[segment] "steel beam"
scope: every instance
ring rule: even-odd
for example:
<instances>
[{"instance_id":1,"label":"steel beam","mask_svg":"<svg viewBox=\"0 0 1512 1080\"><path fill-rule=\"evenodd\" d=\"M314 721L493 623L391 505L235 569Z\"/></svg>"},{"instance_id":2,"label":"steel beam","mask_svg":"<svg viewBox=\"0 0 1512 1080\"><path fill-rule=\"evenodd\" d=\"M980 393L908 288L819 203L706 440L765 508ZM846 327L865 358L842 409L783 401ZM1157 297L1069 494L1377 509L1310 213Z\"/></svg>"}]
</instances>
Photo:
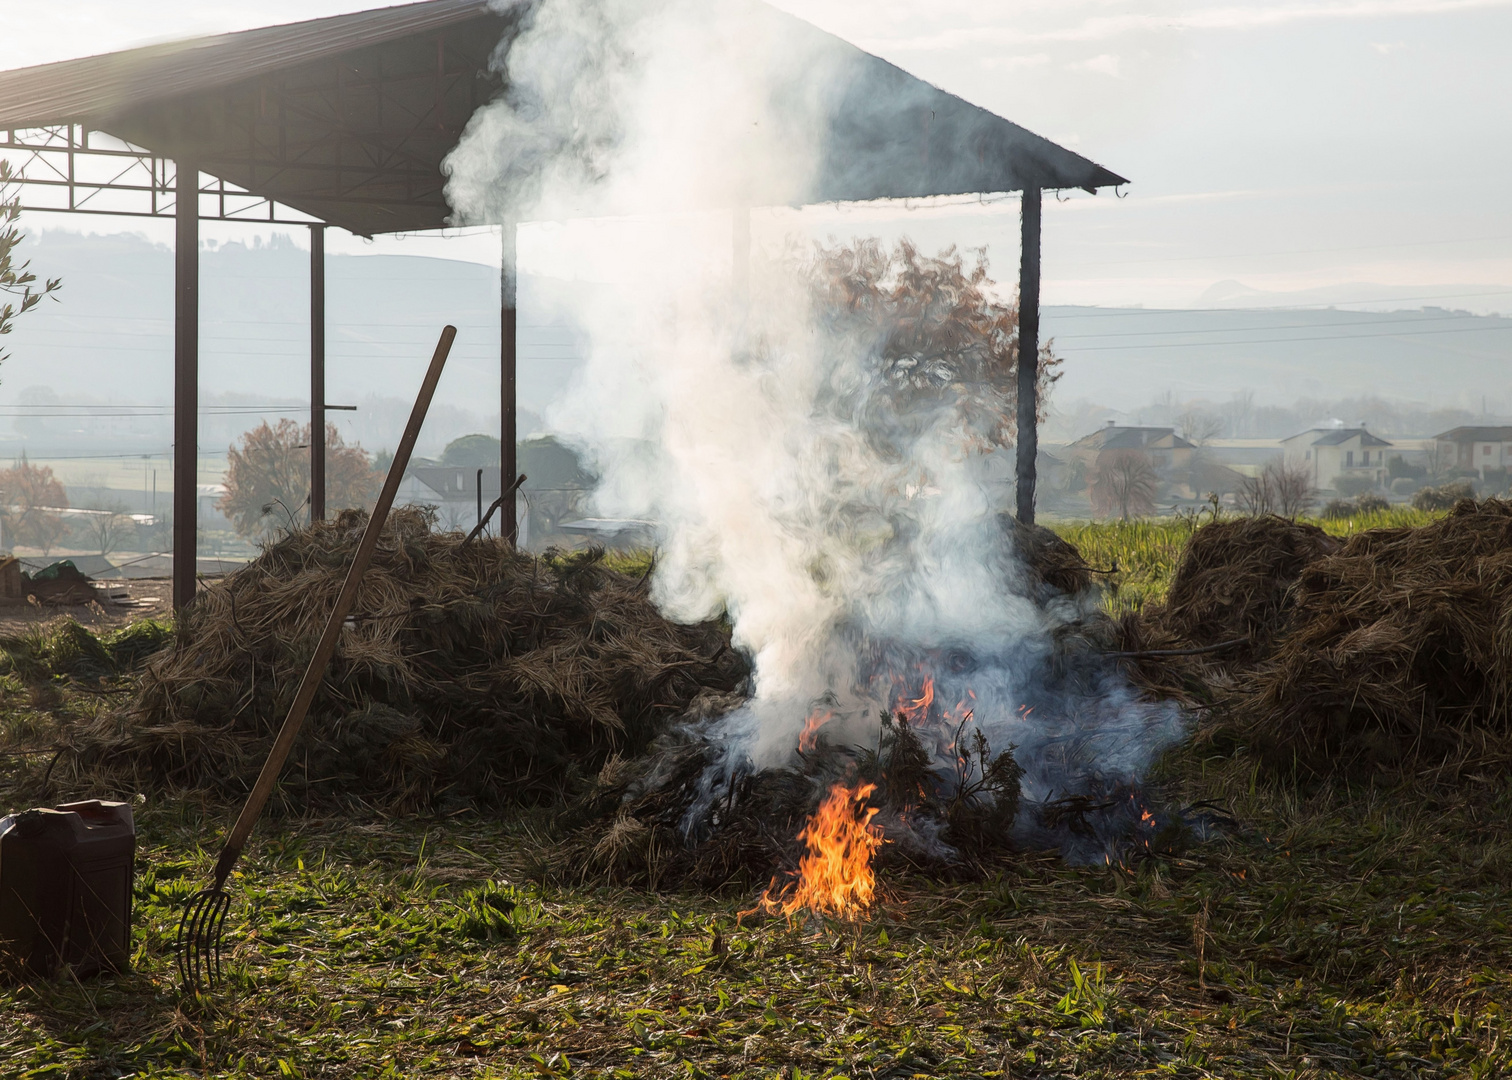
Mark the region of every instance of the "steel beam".
<instances>
[{"instance_id":1,"label":"steel beam","mask_svg":"<svg viewBox=\"0 0 1512 1080\"><path fill-rule=\"evenodd\" d=\"M1021 224L1021 257L1019 289L1017 381L1017 440L1016 485L1017 518L1022 524L1033 525L1035 516L1038 399L1037 394L1040 309L1042 189L1028 186L1023 192Z\"/></svg>"},{"instance_id":2,"label":"steel beam","mask_svg":"<svg viewBox=\"0 0 1512 1080\"><path fill-rule=\"evenodd\" d=\"M326 397L325 238L325 225L310 225L311 243L310 284L310 372L311 382L310 427L310 521L324 521L326 498Z\"/></svg>"},{"instance_id":3,"label":"steel beam","mask_svg":"<svg viewBox=\"0 0 1512 1080\"><path fill-rule=\"evenodd\" d=\"M197 526L198 300L198 170L195 163L176 161L175 254L175 362L174 395L172 592L174 611L180 611L193 599L196 583Z\"/></svg>"},{"instance_id":4,"label":"steel beam","mask_svg":"<svg viewBox=\"0 0 1512 1080\"><path fill-rule=\"evenodd\" d=\"M517 447L517 284L516 226L507 221L501 228L501 470L500 478L501 492L507 492L518 474ZM515 497L506 497L500 507L500 535L513 544L519 536Z\"/></svg>"},{"instance_id":5,"label":"steel beam","mask_svg":"<svg viewBox=\"0 0 1512 1080\"><path fill-rule=\"evenodd\" d=\"M23 211L73 213L129 217L166 217L174 213L165 159L125 141L109 137L117 146L90 145L90 130L75 125L61 125L47 128L0 131L0 152L9 155L17 170L15 184ZM290 216L280 212L278 200L254 194L216 177L200 188L200 194L216 196L216 210L200 214L201 220L241 221L265 224L310 225L312 215ZM87 204L106 193L130 201L124 205ZM86 175L85 165L108 167L110 171ZM248 204L227 209L227 200ZM54 205L46 200L49 193L59 201ZM214 166L201 159L201 168ZM374 200L386 206L391 200Z\"/></svg>"}]
</instances>

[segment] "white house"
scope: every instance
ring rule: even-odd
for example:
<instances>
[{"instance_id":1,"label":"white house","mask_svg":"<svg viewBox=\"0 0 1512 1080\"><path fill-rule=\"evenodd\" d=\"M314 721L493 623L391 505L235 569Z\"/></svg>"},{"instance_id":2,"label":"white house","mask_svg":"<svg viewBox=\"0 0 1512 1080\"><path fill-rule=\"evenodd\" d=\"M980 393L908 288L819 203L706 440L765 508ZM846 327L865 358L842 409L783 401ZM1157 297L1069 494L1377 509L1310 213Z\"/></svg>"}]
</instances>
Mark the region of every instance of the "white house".
<instances>
[{"instance_id":1,"label":"white house","mask_svg":"<svg viewBox=\"0 0 1512 1080\"><path fill-rule=\"evenodd\" d=\"M1315 428L1281 440L1287 469L1306 469L1315 489L1335 489L1339 478L1358 477L1376 485L1383 484L1387 477L1387 451L1392 447L1391 443L1372 434L1362 427L1350 428Z\"/></svg>"},{"instance_id":2,"label":"white house","mask_svg":"<svg viewBox=\"0 0 1512 1080\"><path fill-rule=\"evenodd\" d=\"M1487 470L1505 469L1512 465L1512 426L1461 426L1434 436L1438 461L1443 467L1461 470L1474 470L1484 481Z\"/></svg>"}]
</instances>

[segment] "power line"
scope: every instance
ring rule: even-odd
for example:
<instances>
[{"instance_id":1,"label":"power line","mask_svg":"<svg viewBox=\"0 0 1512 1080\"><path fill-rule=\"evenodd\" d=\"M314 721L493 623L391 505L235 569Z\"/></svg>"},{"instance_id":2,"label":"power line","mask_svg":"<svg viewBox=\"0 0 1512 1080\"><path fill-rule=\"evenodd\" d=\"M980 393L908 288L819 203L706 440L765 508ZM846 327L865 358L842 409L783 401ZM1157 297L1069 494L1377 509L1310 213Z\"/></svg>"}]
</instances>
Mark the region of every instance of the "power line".
<instances>
[{"instance_id":1,"label":"power line","mask_svg":"<svg viewBox=\"0 0 1512 1080\"><path fill-rule=\"evenodd\" d=\"M1381 299L1377 298L1364 298L1353 300L1336 300L1311 304L1289 305L1266 308L1221 307L1217 308L1119 308L1108 310L1097 304L1087 313L1067 317L1084 318L1097 318L1166 315L1219 315L1260 311L1297 311L1313 309L1325 310L1355 304L1394 303L1439 299L1459 299L1469 297L1512 295L1512 289L1464 293L1438 294ZM1044 305L1044 307L1077 307L1080 305Z\"/></svg>"},{"instance_id":2,"label":"power line","mask_svg":"<svg viewBox=\"0 0 1512 1080\"><path fill-rule=\"evenodd\" d=\"M1219 334L1253 332L1268 332L1299 329L1307 330L1341 326L1356 327L1373 324L1362 320L1352 320L1341 322L1285 324L1269 326L1175 329L1163 331L1120 331L1092 334L1055 335L1057 341L1072 340L1093 337L1134 337L1200 334ZM1374 320L1374 324L1378 325L1396 321L1414 323L1464 320L1478 316L1415 316L1408 320ZM1499 329L1503 327L1469 327L1468 329Z\"/></svg>"},{"instance_id":3,"label":"power line","mask_svg":"<svg viewBox=\"0 0 1512 1080\"><path fill-rule=\"evenodd\" d=\"M1476 327L1453 329L1414 331L1405 331L1398 333L1364 334L1350 334L1213 342L1176 342L1168 344L1085 346L1076 351L1108 351L1134 349L1158 349L1196 347L1222 347L1238 345L1263 345L1296 342L1357 340L1357 339L1410 337L1449 334L1460 334L1491 330L1512 330L1512 322L1502 326Z\"/></svg>"},{"instance_id":4,"label":"power line","mask_svg":"<svg viewBox=\"0 0 1512 1080\"><path fill-rule=\"evenodd\" d=\"M1491 242L1512 239L1512 236L1490 236L1462 239L1438 240L1324 248L1300 249L1260 252L1211 254L1140 259L1106 260L1085 260L1081 265L1126 265L1169 262L1221 260L1241 258L1263 258L1275 256L1306 254L1326 254L1376 250L1393 250L1403 248ZM1072 260L1071 265L1079 265Z\"/></svg>"}]
</instances>

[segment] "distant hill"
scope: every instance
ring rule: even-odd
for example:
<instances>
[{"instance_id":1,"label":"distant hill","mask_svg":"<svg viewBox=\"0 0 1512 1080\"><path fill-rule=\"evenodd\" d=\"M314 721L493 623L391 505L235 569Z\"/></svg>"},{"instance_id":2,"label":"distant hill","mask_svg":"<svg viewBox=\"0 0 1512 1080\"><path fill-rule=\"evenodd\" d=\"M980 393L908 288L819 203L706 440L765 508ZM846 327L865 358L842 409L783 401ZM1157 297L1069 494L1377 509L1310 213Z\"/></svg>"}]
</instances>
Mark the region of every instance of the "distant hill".
<instances>
[{"instance_id":1,"label":"distant hill","mask_svg":"<svg viewBox=\"0 0 1512 1080\"><path fill-rule=\"evenodd\" d=\"M1373 396L1474 412L1512 413L1512 319L1427 307L1398 311L1248 308L1271 295L1226 282L1202 302L1233 302L1234 308L1191 310L1047 307L1042 325L1066 363L1052 402L1061 410L1115 409L1125 415L1157 399L1224 401L1248 390L1259 405ZM138 235L88 235L48 230L25 251L41 273L65 280L61 296L22 320L5 344L13 356L0 371L0 455L21 445L104 445L167 450L172 389L172 253ZM358 413L332 413L347 435L374 449L393 444L440 325L458 325L458 341L420 450L432 454L458 434L498 430L498 272L485 264L425 257L332 255L328 260L329 402L360 405ZM308 254L285 239L265 245L230 244L202 251L202 449L215 452L256 421L258 407L279 406L301 420L308 394ZM586 348L569 313L575 297L588 286L526 276L521 282L520 397L527 428L568 387ZM121 416L67 406L102 402L159 406L153 416Z\"/></svg>"},{"instance_id":2,"label":"distant hill","mask_svg":"<svg viewBox=\"0 0 1512 1080\"><path fill-rule=\"evenodd\" d=\"M1185 310L1047 307L1042 316L1043 334L1055 340L1055 352L1065 360L1054 400L1062 404L1082 400L1128 411L1169 393L1177 400L1199 398L1218 402L1248 390L1262 404L1290 403L1300 398L1333 399L1374 396L1473 411L1512 412L1512 319L1428 307L1410 311L1372 312L1331 309Z\"/></svg>"},{"instance_id":3,"label":"distant hill","mask_svg":"<svg viewBox=\"0 0 1512 1080\"><path fill-rule=\"evenodd\" d=\"M168 419L67 414L66 406L83 402L165 406L172 401L172 250L138 235L84 235L50 230L27 245L26 255L41 274L63 277L64 290L20 321L5 343L12 357L0 370L0 413L15 413L17 404L52 414L41 420L19 422L29 439L71 444L132 437L166 446ZM331 256L327 258L328 402L364 406L358 413L331 414L351 435L374 447L395 441L441 326L450 322L460 329L421 449L436 451L458 433L498 429L499 271L477 263L411 256ZM202 447L223 448L228 438L258 420L250 411L260 405L305 406L308 400L308 253L285 240L268 245L228 244L201 253L201 357ZM558 315L558 282L523 279L519 393L521 407L536 416L565 388L583 352L574 329ZM4 431L15 417L0 417L0 447Z\"/></svg>"}]
</instances>

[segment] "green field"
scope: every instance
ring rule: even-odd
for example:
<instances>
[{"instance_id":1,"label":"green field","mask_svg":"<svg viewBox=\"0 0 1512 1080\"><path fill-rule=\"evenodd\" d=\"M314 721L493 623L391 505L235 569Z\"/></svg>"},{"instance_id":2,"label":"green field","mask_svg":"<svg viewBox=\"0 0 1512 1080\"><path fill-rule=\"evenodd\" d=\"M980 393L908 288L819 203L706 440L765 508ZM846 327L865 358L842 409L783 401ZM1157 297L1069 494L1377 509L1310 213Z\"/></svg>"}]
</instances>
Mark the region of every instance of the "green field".
<instances>
[{"instance_id":1,"label":"green field","mask_svg":"<svg viewBox=\"0 0 1512 1080\"><path fill-rule=\"evenodd\" d=\"M1098 570L1116 571L1100 576L1110 587L1108 607L1118 613L1139 609L1146 603L1163 599L1185 546L1194 529L1214 519L1207 511L1188 517L1167 517L1126 521L1051 521L1047 525L1079 550L1085 562ZM1333 519L1302 519L1337 537L1368 529L1422 526L1443 513L1419 511L1408 507L1394 507L1388 510Z\"/></svg>"},{"instance_id":2,"label":"green field","mask_svg":"<svg viewBox=\"0 0 1512 1080\"><path fill-rule=\"evenodd\" d=\"M883 881L885 899L865 922L796 924L742 915L753 895L668 895L551 885L536 871L558 835L553 811L406 817L309 815L265 822L233 882L232 979L212 996L181 996L172 973L171 937L182 900L200 886L235 807L213 799L148 799L141 805L135 970L123 977L0 988L0 1075L23 1077L783 1077L1128 1077L1500 1076L1512 1067L1512 794L1503 775L1473 775L1448 788L1388 780L1352 786L1269 779L1241 749L1225 755L1188 746L1161 762L1157 786L1177 806L1207 799L1238 822L1225 837L1124 866L1069 867L1045 855L1020 855L978 880L949 883L904 876ZM102 690L129 688L129 676L86 684L49 674L50 655L9 642L0 655L0 803L14 808L40 801L39 768L69 721L109 706ZM1188 528L1180 523L1059 526L1100 567L1119 560L1121 597L1158 597Z\"/></svg>"}]
</instances>

